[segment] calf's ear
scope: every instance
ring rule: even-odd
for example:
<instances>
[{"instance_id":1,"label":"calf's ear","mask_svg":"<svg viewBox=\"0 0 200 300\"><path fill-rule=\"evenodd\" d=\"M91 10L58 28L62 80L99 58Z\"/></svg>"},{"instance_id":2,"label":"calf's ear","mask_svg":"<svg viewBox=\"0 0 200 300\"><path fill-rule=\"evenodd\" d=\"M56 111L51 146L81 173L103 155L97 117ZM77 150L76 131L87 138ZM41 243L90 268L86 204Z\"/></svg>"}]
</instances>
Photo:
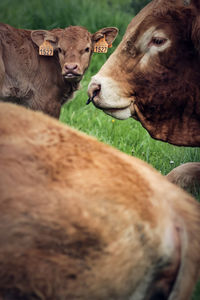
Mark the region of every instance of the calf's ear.
<instances>
[{"instance_id":1,"label":"calf's ear","mask_svg":"<svg viewBox=\"0 0 200 300\"><path fill-rule=\"evenodd\" d=\"M95 33L92 36L92 40L93 42L97 42L100 39L104 37L105 37L105 39L109 46L110 45L111 45L117 36L118 32L118 29L115 27L105 27L107 28L103 28L99 30Z\"/></svg>"},{"instance_id":2,"label":"calf's ear","mask_svg":"<svg viewBox=\"0 0 200 300\"><path fill-rule=\"evenodd\" d=\"M34 43L39 47L41 46L44 41L46 41L50 42L54 49L56 49L58 43L58 39L54 33L44 30L35 30L31 32L31 38Z\"/></svg>"}]
</instances>

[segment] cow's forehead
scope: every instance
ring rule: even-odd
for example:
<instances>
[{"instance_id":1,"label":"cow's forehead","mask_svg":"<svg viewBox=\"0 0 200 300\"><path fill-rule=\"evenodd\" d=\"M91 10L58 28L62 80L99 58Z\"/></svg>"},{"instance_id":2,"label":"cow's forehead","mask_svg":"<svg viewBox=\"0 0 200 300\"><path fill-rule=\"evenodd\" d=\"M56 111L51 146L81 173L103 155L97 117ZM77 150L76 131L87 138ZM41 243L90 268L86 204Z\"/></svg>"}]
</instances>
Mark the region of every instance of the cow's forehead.
<instances>
[{"instance_id":1,"label":"cow's forehead","mask_svg":"<svg viewBox=\"0 0 200 300\"><path fill-rule=\"evenodd\" d=\"M91 43L91 35L89 31L83 27L77 26L70 26L56 33L59 39L59 43L63 46L67 44L69 44L84 45L88 43Z\"/></svg>"},{"instance_id":2,"label":"cow's forehead","mask_svg":"<svg viewBox=\"0 0 200 300\"><path fill-rule=\"evenodd\" d=\"M123 39L125 41L131 38L136 40L138 36L143 35L146 30L153 26L157 29L163 29L165 32L170 34L174 30L175 22L176 24L176 31L181 26L184 19L179 19L180 16L179 9L180 11L181 6L176 6L176 2L184 4L182 0L172 0L168 2L164 0L154 1L150 3L132 20L127 29ZM158 6L158 1L161 4L162 1L162 6ZM176 15L179 16L177 19Z\"/></svg>"},{"instance_id":3,"label":"cow's forehead","mask_svg":"<svg viewBox=\"0 0 200 300\"><path fill-rule=\"evenodd\" d=\"M136 31L138 27L148 15L151 15L151 11L153 11L154 3L154 1L152 1L141 10L132 20L128 26L126 32L124 36L124 39L126 39L126 38L130 33L134 33L134 31Z\"/></svg>"}]
</instances>

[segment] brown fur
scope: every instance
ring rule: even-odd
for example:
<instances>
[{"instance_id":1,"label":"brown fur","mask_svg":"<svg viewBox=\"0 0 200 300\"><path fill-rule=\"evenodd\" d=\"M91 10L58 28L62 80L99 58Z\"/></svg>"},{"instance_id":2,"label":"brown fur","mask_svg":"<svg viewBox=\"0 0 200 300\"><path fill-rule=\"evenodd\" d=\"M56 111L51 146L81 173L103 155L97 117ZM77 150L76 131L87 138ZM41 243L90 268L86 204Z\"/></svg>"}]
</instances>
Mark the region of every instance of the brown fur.
<instances>
[{"instance_id":1,"label":"brown fur","mask_svg":"<svg viewBox=\"0 0 200 300\"><path fill-rule=\"evenodd\" d=\"M104 28L93 34L89 33L87 29L79 26L71 26L64 29L54 29L50 31L42 30L31 31L29 30L17 29L5 24L0 24L0 99L4 101L9 101L26 106L34 110L39 110L57 118L60 114L61 105L74 96L72 95L79 87L79 83L83 76L89 65L95 41L104 34L110 43L114 40L118 32L116 28ZM52 45L54 49L54 56L39 56L39 47L45 40L49 41ZM74 75L70 77L66 77L70 73Z\"/></svg>"},{"instance_id":2,"label":"brown fur","mask_svg":"<svg viewBox=\"0 0 200 300\"><path fill-rule=\"evenodd\" d=\"M153 300L157 299L180 300L188 300L198 278L200 262L200 205L186 193L170 183L162 176L144 162L126 155L87 136L61 124L45 115L10 104L0 103L0 110L0 270L0 299L5 300L76 300L106 300Z\"/></svg>"}]
</instances>

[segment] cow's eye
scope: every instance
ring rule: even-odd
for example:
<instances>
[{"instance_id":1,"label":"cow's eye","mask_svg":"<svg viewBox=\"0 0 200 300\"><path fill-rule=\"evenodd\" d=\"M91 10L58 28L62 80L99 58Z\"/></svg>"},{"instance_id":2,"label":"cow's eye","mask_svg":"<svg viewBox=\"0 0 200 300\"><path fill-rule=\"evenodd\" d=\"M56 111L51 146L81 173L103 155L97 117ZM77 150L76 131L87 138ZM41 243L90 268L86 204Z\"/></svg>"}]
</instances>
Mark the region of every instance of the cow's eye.
<instances>
[{"instance_id":1,"label":"cow's eye","mask_svg":"<svg viewBox=\"0 0 200 300\"><path fill-rule=\"evenodd\" d=\"M66 53L66 51L59 47L58 49L58 53L62 54L63 55L67 54Z\"/></svg>"},{"instance_id":2,"label":"cow's eye","mask_svg":"<svg viewBox=\"0 0 200 300\"><path fill-rule=\"evenodd\" d=\"M85 52L89 52L90 50L90 48L88 46L86 49L85 47Z\"/></svg>"},{"instance_id":3,"label":"cow's eye","mask_svg":"<svg viewBox=\"0 0 200 300\"><path fill-rule=\"evenodd\" d=\"M166 38L158 38L154 37L154 39L153 37L150 43L150 45L158 46L158 47L163 45L167 40Z\"/></svg>"}]
</instances>

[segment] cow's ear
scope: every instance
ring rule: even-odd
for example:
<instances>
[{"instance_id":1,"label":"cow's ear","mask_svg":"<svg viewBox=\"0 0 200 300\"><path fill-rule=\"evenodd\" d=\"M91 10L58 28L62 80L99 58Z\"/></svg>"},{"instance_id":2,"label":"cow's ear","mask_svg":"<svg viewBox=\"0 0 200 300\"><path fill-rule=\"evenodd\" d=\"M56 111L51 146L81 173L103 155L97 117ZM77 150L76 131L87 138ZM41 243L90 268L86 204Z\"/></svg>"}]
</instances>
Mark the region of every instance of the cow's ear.
<instances>
[{"instance_id":1,"label":"cow's ear","mask_svg":"<svg viewBox=\"0 0 200 300\"><path fill-rule=\"evenodd\" d=\"M31 32L31 38L34 43L39 47L41 46L44 41L46 41L50 42L54 49L56 49L58 43L58 39L56 35L49 31L43 30L35 30Z\"/></svg>"},{"instance_id":2,"label":"cow's ear","mask_svg":"<svg viewBox=\"0 0 200 300\"><path fill-rule=\"evenodd\" d=\"M92 40L93 42L97 42L100 39L104 37L105 37L105 39L109 46L110 45L111 45L117 36L118 32L118 29L114 27L105 27L107 28L103 28L99 30L95 33L92 36Z\"/></svg>"}]
</instances>

